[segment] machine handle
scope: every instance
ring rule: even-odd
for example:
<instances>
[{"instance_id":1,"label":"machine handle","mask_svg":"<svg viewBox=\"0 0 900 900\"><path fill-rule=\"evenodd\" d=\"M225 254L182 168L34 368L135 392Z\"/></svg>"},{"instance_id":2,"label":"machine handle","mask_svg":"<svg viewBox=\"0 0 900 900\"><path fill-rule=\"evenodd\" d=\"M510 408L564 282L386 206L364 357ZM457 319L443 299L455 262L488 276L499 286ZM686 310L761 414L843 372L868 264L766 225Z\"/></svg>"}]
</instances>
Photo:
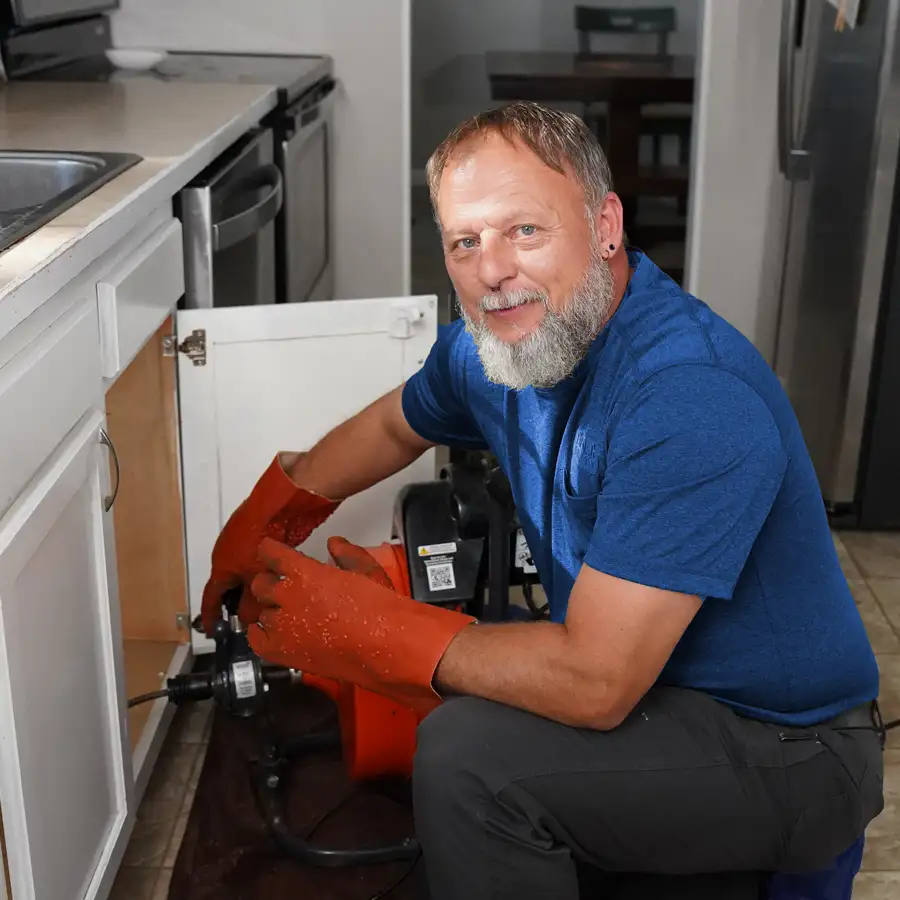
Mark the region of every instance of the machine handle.
<instances>
[{"instance_id":1,"label":"machine handle","mask_svg":"<svg viewBox=\"0 0 900 900\"><path fill-rule=\"evenodd\" d=\"M227 620L238 614L240 602L243 592L243 586L239 586L225 591L222 596L222 603L225 607ZM191 628L199 634L205 634L202 621L202 615L198 614L192 621Z\"/></svg>"},{"instance_id":2,"label":"machine handle","mask_svg":"<svg viewBox=\"0 0 900 900\"><path fill-rule=\"evenodd\" d=\"M222 600L229 618L238 614L241 599L244 589L242 585L235 588L231 588L223 593Z\"/></svg>"},{"instance_id":3,"label":"machine handle","mask_svg":"<svg viewBox=\"0 0 900 900\"><path fill-rule=\"evenodd\" d=\"M115 483L111 494L104 498L104 511L109 512L113 505L119 492L120 480L120 466L118 456L114 445L106 430L100 427L100 442L109 449L113 461L115 472Z\"/></svg>"},{"instance_id":4,"label":"machine handle","mask_svg":"<svg viewBox=\"0 0 900 900\"><path fill-rule=\"evenodd\" d=\"M247 178L240 181L234 186L232 193L256 190L266 187L271 188L261 200L239 213L212 225L212 242L214 251L228 248L252 236L273 220L280 210L283 202L283 180L281 171L275 164L265 164Z\"/></svg>"}]
</instances>

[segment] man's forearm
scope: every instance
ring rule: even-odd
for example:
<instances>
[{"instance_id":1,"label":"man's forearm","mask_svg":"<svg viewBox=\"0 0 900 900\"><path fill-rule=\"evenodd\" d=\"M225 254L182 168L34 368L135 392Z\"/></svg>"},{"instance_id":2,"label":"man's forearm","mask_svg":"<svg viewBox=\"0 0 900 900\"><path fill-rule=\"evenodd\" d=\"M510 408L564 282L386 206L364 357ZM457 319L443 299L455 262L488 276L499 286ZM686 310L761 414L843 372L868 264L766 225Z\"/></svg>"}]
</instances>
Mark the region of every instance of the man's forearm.
<instances>
[{"instance_id":1,"label":"man's forearm","mask_svg":"<svg viewBox=\"0 0 900 900\"><path fill-rule=\"evenodd\" d=\"M283 463L288 474L297 485L334 500L343 500L368 488L408 466L431 446L412 432L402 416L399 389L383 397L327 434L307 452L283 454Z\"/></svg>"},{"instance_id":2,"label":"man's forearm","mask_svg":"<svg viewBox=\"0 0 900 900\"><path fill-rule=\"evenodd\" d=\"M518 707L565 724L602 730L619 725L613 694L608 683L594 675L588 676L583 649L576 649L565 625L540 622L476 625L465 629L454 638L441 660L435 675L436 687L440 693L478 696ZM595 673L598 667L590 667Z\"/></svg>"}]
</instances>

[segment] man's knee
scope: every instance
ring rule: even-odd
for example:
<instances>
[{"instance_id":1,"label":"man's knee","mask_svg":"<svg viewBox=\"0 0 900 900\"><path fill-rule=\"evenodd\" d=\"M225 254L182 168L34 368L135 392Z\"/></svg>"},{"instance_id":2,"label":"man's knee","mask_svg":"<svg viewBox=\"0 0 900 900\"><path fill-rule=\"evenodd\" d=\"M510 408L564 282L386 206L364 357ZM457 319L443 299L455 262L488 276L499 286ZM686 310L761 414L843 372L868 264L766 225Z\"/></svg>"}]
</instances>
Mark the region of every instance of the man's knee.
<instances>
[{"instance_id":1,"label":"man's knee","mask_svg":"<svg viewBox=\"0 0 900 900\"><path fill-rule=\"evenodd\" d=\"M416 793L427 793L432 799L443 796L449 800L458 794L473 795L486 789L490 774L492 756L491 736L496 718L496 704L479 698L459 697L447 701L428 715L418 727L413 782Z\"/></svg>"}]
</instances>

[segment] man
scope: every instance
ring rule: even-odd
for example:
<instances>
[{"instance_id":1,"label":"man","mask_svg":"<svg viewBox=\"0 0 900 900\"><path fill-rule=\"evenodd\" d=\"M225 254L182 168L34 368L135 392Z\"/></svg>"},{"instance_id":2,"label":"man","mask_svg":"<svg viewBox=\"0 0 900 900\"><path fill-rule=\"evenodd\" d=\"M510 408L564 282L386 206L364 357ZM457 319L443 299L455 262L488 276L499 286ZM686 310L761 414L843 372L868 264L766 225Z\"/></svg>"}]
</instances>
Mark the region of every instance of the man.
<instances>
[{"instance_id":1,"label":"man","mask_svg":"<svg viewBox=\"0 0 900 900\"><path fill-rule=\"evenodd\" d=\"M421 372L330 434L305 454L280 455L227 524L216 547L203 609L210 627L226 587L253 583L243 602L252 645L264 659L360 684L430 712L420 728L413 787L417 827L433 899L577 898L576 859L606 871L676 873L815 869L826 865L856 840L881 808L881 742L871 709L879 687L876 662L837 559L813 469L794 415L777 379L747 340L623 241L622 211L599 144L578 118L524 102L465 121L429 160L428 178L450 277L458 294L463 319L443 329ZM337 538L329 546L340 567L322 564L293 549L345 499L401 469L436 443L491 450L507 474L552 613L550 622L485 624L399 596L366 552Z\"/></svg>"}]
</instances>

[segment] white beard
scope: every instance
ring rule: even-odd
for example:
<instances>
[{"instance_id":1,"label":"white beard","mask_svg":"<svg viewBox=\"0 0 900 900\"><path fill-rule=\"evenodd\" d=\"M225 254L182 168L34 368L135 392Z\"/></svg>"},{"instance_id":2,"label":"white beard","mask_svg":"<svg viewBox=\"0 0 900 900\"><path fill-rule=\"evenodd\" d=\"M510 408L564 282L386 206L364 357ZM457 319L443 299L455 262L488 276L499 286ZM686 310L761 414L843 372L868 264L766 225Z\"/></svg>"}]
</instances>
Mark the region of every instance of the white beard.
<instances>
[{"instance_id":1,"label":"white beard","mask_svg":"<svg viewBox=\"0 0 900 900\"><path fill-rule=\"evenodd\" d=\"M548 388L569 377L586 354L605 323L614 295L614 281L608 265L593 251L590 263L561 312L551 309L548 296L538 292L518 291L484 297L479 304L483 315L486 311L514 306L525 301L543 303L546 313L535 330L514 343L505 342L496 336L482 318L476 320L459 307L467 331L473 336L486 376L491 381L519 391L527 387Z\"/></svg>"}]
</instances>

